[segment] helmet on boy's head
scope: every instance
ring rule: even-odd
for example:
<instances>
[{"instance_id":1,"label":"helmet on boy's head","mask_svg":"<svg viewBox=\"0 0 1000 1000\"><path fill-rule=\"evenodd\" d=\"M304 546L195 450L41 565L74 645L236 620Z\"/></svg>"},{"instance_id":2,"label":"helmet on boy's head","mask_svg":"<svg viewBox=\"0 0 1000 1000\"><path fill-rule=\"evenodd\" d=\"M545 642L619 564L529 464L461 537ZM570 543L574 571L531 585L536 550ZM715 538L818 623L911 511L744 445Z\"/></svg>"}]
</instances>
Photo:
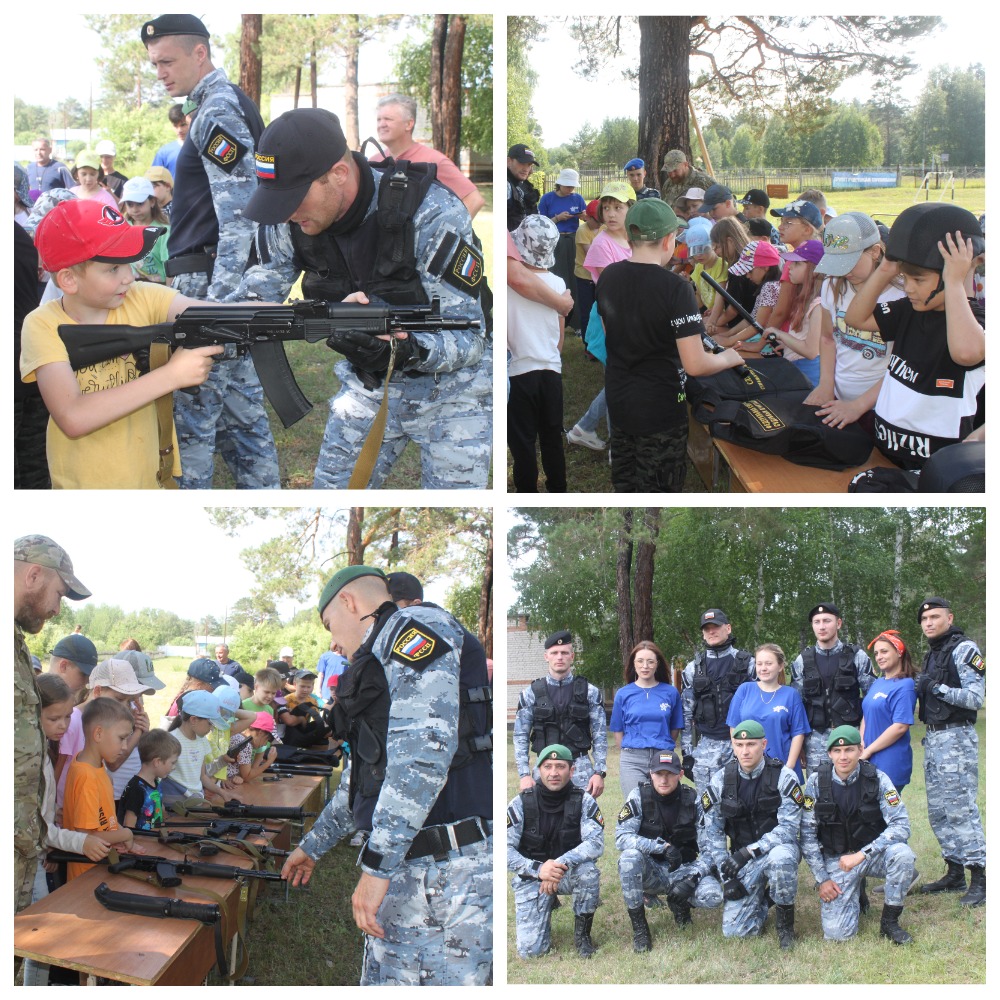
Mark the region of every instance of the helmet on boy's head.
<instances>
[{"instance_id":1,"label":"helmet on boy's head","mask_svg":"<svg viewBox=\"0 0 1000 1000\"><path fill-rule=\"evenodd\" d=\"M951 204L924 202L907 208L897 217L890 230L886 248L886 255L889 260L903 262L939 272L943 270L944 261L937 243L944 240L945 234L959 232L965 237L972 240L974 255L982 254L985 249L985 241L979 222L971 212Z\"/></svg>"}]
</instances>

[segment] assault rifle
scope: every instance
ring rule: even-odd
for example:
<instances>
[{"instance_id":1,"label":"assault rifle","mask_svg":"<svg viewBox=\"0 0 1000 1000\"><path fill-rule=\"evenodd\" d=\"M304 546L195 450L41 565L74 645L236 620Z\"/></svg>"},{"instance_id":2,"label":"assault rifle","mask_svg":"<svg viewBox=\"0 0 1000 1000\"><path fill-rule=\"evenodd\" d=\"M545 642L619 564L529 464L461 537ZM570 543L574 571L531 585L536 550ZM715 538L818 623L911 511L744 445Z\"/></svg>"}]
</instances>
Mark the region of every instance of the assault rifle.
<instances>
[{"instance_id":1,"label":"assault rifle","mask_svg":"<svg viewBox=\"0 0 1000 1000\"><path fill-rule=\"evenodd\" d=\"M179 830L168 830L164 828L157 830L143 830L131 828L134 836L155 837L159 843L168 846L180 845L182 847L189 845L199 845L199 856L208 857L218 855L222 846L240 849L247 848L266 856L287 857L291 852L260 844L252 844L247 841L224 839L205 833L201 834L185 833Z\"/></svg>"},{"instance_id":2,"label":"assault rifle","mask_svg":"<svg viewBox=\"0 0 1000 1000\"><path fill-rule=\"evenodd\" d=\"M290 819L300 822L307 818L316 817L318 813L306 813L301 807L279 806L260 806L232 800L221 806L204 805L184 806L182 799L175 807L182 806L182 815L205 813L213 813L228 819Z\"/></svg>"},{"instance_id":3,"label":"assault rifle","mask_svg":"<svg viewBox=\"0 0 1000 1000\"><path fill-rule=\"evenodd\" d=\"M284 342L302 340L311 343L325 341L336 332L364 333L374 337L395 332L427 332L479 328L480 320L469 317L442 318L439 299L435 297L429 305L383 306L303 300L284 306L240 305L236 306L208 305L188 308L173 322L143 327L67 324L58 328L74 371L119 356L147 349L154 343L187 348L231 344L238 355L250 354L267 398L287 429L313 409L295 379L284 350Z\"/></svg>"},{"instance_id":4,"label":"assault rifle","mask_svg":"<svg viewBox=\"0 0 1000 1000\"><path fill-rule=\"evenodd\" d=\"M734 308L741 317L750 324L759 333L766 336L767 341L774 346L778 343L777 339L773 334L767 335L765 330L751 314L728 291L709 275L703 273L702 277L728 304Z\"/></svg>"},{"instance_id":5,"label":"assault rifle","mask_svg":"<svg viewBox=\"0 0 1000 1000\"><path fill-rule=\"evenodd\" d=\"M181 884L181 876L196 876L231 879L254 879L268 881L285 881L279 872L202 862L194 862L147 855L121 854L116 862L107 857L96 864L106 864L110 873L115 874L129 871L148 872L153 876L152 881L165 888L175 887ZM48 859L57 862L95 864L86 856L61 851L48 851Z\"/></svg>"}]
</instances>

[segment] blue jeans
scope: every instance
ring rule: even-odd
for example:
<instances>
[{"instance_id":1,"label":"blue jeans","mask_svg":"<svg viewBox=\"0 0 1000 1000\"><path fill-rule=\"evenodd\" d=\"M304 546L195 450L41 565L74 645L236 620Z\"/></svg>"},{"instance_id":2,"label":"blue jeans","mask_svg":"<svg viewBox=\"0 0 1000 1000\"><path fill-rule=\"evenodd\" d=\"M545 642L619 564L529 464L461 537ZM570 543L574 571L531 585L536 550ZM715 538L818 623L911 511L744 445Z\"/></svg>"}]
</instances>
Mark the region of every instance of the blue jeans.
<instances>
[{"instance_id":1,"label":"blue jeans","mask_svg":"<svg viewBox=\"0 0 1000 1000\"><path fill-rule=\"evenodd\" d=\"M595 432L602 417L608 425L608 431L610 435L610 423L608 419L608 414L604 387L594 399L585 413L576 423L583 431Z\"/></svg>"}]
</instances>

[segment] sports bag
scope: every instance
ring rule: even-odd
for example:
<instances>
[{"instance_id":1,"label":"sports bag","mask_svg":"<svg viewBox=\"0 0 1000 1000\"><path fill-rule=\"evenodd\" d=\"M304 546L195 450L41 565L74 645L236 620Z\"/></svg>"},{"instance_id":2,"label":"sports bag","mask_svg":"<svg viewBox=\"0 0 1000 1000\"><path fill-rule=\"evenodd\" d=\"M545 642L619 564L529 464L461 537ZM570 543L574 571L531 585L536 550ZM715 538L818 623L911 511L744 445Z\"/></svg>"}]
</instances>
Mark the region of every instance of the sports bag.
<instances>
[{"instance_id":1,"label":"sports bag","mask_svg":"<svg viewBox=\"0 0 1000 1000\"><path fill-rule=\"evenodd\" d=\"M773 396L793 398L799 401L812 390L812 386L807 377L791 362L779 357L754 358L746 361L747 374L741 376L736 369L729 369L706 376L688 376L685 383L685 393L695 418L703 423L711 423L711 408L725 401L740 401Z\"/></svg>"}]
</instances>

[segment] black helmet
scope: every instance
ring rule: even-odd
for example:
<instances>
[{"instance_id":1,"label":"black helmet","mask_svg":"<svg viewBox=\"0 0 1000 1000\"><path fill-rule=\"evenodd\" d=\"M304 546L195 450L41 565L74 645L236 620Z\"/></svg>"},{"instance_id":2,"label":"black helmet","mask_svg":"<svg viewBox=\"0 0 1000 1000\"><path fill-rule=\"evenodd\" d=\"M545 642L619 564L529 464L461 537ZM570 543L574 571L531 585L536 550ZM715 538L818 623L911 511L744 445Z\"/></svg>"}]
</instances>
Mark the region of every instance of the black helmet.
<instances>
[{"instance_id":1,"label":"black helmet","mask_svg":"<svg viewBox=\"0 0 1000 1000\"><path fill-rule=\"evenodd\" d=\"M970 212L952 204L924 202L908 207L897 217L890 230L885 254L890 261L900 261L939 272L943 270L943 259L937 244L944 239L945 233L961 232L964 237L972 239L974 255L978 256L985 251L985 243L982 229L976 217Z\"/></svg>"}]
</instances>

